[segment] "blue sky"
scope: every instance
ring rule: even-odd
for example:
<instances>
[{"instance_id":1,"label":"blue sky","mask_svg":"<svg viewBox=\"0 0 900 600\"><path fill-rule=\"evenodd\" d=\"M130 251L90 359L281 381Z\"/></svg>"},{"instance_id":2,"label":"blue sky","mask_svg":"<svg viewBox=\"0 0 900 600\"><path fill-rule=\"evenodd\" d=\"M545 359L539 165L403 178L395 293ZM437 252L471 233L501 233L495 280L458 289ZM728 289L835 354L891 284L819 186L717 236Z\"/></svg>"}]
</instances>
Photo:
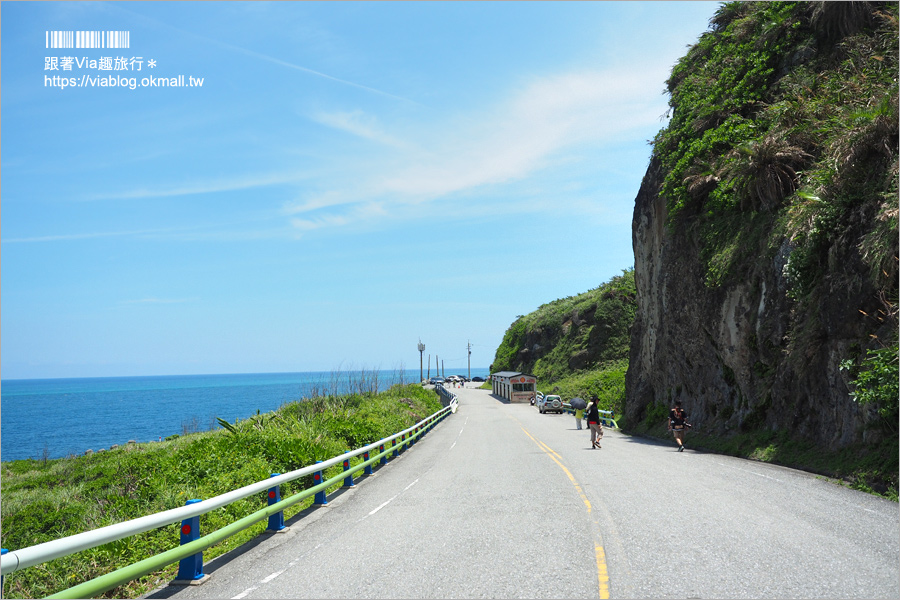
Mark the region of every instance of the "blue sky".
<instances>
[{"instance_id":1,"label":"blue sky","mask_svg":"<svg viewBox=\"0 0 900 600\"><path fill-rule=\"evenodd\" d=\"M3 379L399 368L418 370L418 340L452 372L464 372L470 342L472 367L488 367L509 324L547 302L590 290L632 266L631 221L635 197L650 157L649 141L666 122L665 82L674 63L707 28L718 2L600 2L3 2L0 8L2 55L2 228L0 373ZM128 30L128 49L46 48L46 31ZM134 77L137 86L51 86L55 77L87 82ZM150 77L200 80L192 87L140 87ZM124 58L128 69L104 70L84 61ZM47 70L52 57L82 59L69 69Z\"/></svg>"}]
</instances>

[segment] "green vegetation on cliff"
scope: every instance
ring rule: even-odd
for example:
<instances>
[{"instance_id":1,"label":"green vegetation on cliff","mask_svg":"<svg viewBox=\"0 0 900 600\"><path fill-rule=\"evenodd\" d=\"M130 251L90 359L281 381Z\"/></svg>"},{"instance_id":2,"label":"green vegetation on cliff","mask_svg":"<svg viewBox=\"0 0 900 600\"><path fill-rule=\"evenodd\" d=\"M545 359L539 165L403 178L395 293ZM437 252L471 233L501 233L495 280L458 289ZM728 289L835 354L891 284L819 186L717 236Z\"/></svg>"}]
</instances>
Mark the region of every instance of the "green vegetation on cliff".
<instances>
[{"instance_id":1,"label":"green vegetation on cliff","mask_svg":"<svg viewBox=\"0 0 900 600\"><path fill-rule=\"evenodd\" d=\"M781 251L790 254L785 269L789 296L797 302L798 318L791 337L799 356L817 335L816 316L806 312L838 285L854 288L872 284L879 302L872 315L874 333L883 345L896 347L898 252L898 6L897 2L729 2L722 5L711 22L711 27L675 66L668 83L672 116L669 126L657 135L654 147L666 173L661 194L667 198L670 227L694 229L699 242L707 286L716 287L742 279L762 255L771 258Z\"/></svg>"},{"instance_id":2,"label":"green vegetation on cliff","mask_svg":"<svg viewBox=\"0 0 900 600\"><path fill-rule=\"evenodd\" d=\"M696 248L696 256L678 257L702 274L702 287L690 291L710 313L719 309L725 296L768 299L747 321L755 330L742 350L752 363L722 365L722 378L708 377L703 401L710 433L709 445L761 459L813 465L815 455L840 457L839 474L868 472L880 486L897 491L898 368L898 4L894 2L723 2L710 23L711 27L674 67L668 81L672 119L654 140L654 153L663 173L659 193L667 208L668 240L683 248ZM666 405L645 391L645 427L651 427ZM839 439L832 422L816 415L841 413L847 433ZM807 448L799 461L781 459L790 445ZM692 357L694 364L716 358L715 351Z\"/></svg>"},{"instance_id":3,"label":"green vegetation on cliff","mask_svg":"<svg viewBox=\"0 0 900 600\"><path fill-rule=\"evenodd\" d=\"M189 499L206 499L269 478L272 473L286 473L383 439L408 427L442 408L437 394L418 385L394 386L384 393L315 398L283 405L279 410L230 424L224 429L186 435L159 443L133 444L93 455L51 460L22 460L2 463L2 547L13 550L182 506ZM9 598L40 598L178 546L180 524L174 524L6 575L2 596ZM265 492L200 516L200 530L209 533L266 506ZM102 597L121 598L137 596L175 578L177 563L163 570L107 592ZM268 524L265 520L204 551L205 560L219 556L260 534ZM281 486L283 499L313 485L311 476ZM286 520L311 504L311 497L284 512ZM326 472L326 479L342 472L340 465Z\"/></svg>"},{"instance_id":4,"label":"green vegetation on cliff","mask_svg":"<svg viewBox=\"0 0 900 600\"><path fill-rule=\"evenodd\" d=\"M565 398L595 394L600 398L604 407L621 413L625 397L625 375L630 342L630 330L636 310L636 292L633 269L629 269L597 288L578 295L556 300L541 306L534 312L518 318L509 328L496 352L492 372L508 370L530 373L537 377L541 391L549 392L555 389Z\"/></svg>"}]
</instances>

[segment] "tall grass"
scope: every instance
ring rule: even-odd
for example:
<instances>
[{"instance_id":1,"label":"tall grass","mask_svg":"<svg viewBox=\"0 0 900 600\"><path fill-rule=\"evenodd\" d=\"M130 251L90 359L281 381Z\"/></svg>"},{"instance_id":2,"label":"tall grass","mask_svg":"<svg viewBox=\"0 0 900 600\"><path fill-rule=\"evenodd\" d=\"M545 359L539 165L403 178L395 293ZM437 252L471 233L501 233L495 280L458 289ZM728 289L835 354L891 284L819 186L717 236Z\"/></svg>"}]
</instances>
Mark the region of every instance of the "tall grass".
<instances>
[{"instance_id":1,"label":"tall grass","mask_svg":"<svg viewBox=\"0 0 900 600\"><path fill-rule=\"evenodd\" d=\"M129 444L108 452L51 460L24 460L0 464L2 547L13 550L182 506L189 499L206 499L267 478L273 473L286 473L382 439L410 426L442 408L437 394L418 385L392 385L386 391L375 393L388 383L373 372L349 382L336 373L332 385L352 384L353 393L336 396L321 395L281 405L278 410L223 425L221 429L192 433L162 442L145 444ZM16 572L5 577L3 597L18 598L44 597L179 545L178 523ZM200 517L201 532L212 532L267 505L264 492ZM103 597L118 598L137 597L174 578L176 564L107 592ZM218 556L257 536L267 527L264 521L204 551L205 560ZM305 478L281 486L284 498L312 485ZM285 511L286 520L311 504L311 498ZM327 478L341 472L340 465L325 474Z\"/></svg>"},{"instance_id":2,"label":"tall grass","mask_svg":"<svg viewBox=\"0 0 900 600\"><path fill-rule=\"evenodd\" d=\"M628 361L623 359L602 364L599 369L575 373L553 382L538 380L538 388L545 393L552 393L559 394L565 402L574 397L581 397L587 400L594 396L598 398L598 405L601 410L611 410L617 418L623 414L625 402L625 377L628 366Z\"/></svg>"}]
</instances>

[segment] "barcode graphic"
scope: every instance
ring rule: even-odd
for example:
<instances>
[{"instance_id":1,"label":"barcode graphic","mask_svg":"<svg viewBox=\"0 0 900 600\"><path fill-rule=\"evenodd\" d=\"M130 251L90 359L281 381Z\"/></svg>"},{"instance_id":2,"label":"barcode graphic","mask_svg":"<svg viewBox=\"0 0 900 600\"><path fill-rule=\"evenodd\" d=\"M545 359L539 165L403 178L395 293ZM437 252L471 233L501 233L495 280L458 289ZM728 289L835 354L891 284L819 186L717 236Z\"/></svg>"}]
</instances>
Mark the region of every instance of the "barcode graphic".
<instances>
[{"instance_id":1,"label":"barcode graphic","mask_svg":"<svg viewBox=\"0 0 900 600\"><path fill-rule=\"evenodd\" d=\"M130 31L45 31L46 48L130 48Z\"/></svg>"}]
</instances>

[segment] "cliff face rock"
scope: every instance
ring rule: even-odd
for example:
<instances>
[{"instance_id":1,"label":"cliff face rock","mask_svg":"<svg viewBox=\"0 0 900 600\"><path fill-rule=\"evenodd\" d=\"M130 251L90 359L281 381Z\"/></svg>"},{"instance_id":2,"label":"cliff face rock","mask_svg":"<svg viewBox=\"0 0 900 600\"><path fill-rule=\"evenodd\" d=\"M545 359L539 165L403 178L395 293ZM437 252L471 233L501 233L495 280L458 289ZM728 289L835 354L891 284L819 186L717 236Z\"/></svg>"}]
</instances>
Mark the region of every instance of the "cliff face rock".
<instances>
[{"instance_id":1,"label":"cliff face rock","mask_svg":"<svg viewBox=\"0 0 900 600\"><path fill-rule=\"evenodd\" d=\"M680 398L696 425L715 435L767 430L791 433L831 450L896 434L896 398L880 395L882 407L856 403L851 394L857 375L870 367L868 351L882 348L893 352L893 368L896 373L898 214L898 4L886 2L729 2L719 8L708 30L675 66L668 82L671 112L670 124L654 139L654 154L637 197L632 225L637 305L627 377L626 415L636 423Z\"/></svg>"},{"instance_id":2,"label":"cliff face rock","mask_svg":"<svg viewBox=\"0 0 900 600\"><path fill-rule=\"evenodd\" d=\"M637 303L627 379L626 415L631 423L642 420L649 405L682 400L695 425L720 435L760 429L784 430L832 449L860 441L875 441L881 430L866 427L877 419L873 411L860 406L850 396L846 372L839 364L877 337L889 339L892 325L888 322L874 327L868 316L880 310L879 289L866 278L854 278L851 286L843 271L863 268L857 245L847 244L831 248L834 271L827 274L817 301L801 314L787 292L789 285L785 273L792 248L787 238L746 266L745 277L728 285L709 287L704 283L704 268L691 218L678 219L668 228L666 200L659 194L663 173L658 159L652 160L637 197L632 225Z\"/></svg>"}]
</instances>

